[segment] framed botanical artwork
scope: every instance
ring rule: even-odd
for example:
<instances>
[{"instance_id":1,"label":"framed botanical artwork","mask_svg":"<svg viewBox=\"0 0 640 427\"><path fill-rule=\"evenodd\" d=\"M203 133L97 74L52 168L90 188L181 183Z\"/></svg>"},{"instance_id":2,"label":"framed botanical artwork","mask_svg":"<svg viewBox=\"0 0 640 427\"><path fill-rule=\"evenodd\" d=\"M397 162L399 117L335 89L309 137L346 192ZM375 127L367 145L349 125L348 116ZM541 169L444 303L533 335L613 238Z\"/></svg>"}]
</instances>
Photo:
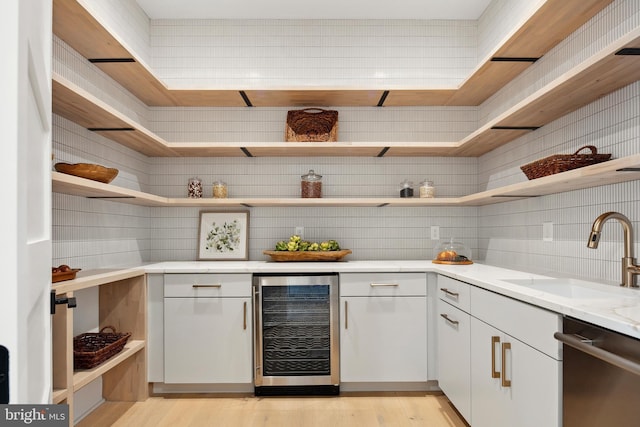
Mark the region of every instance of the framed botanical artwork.
<instances>
[{"instance_id":1,"label":"framed botanical artwork","mask_svg":"<svg viewBox=\"0 0 640 427\"><path fill-rule=\"evenodd\" d=\"M249 211L223 212L200 211L199 234L199 244L197 258L199 260L248 260Z\"/></svg>"}]
</instances>

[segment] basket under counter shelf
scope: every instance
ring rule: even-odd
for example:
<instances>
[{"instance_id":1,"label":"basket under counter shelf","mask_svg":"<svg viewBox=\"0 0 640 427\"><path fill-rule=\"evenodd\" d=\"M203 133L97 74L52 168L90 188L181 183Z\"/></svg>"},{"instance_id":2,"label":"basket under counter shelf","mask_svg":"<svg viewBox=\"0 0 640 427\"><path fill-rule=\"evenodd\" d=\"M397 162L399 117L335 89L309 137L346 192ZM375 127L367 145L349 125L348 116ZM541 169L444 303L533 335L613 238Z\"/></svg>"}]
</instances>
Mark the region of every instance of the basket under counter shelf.
<instances>
[{"instance_id":1,"label":"basket under counter shelf","mask_svg":"<svg viewBox=\"0 0 640 427\"><path fill-rule=\"evenodd\" d=\"M98 378L102 377L102 397L108 401L142 401L147 399L148 395L146 360L146 337L147 333L146 306L146 277L144 269L134 269L102 270L83 270L75 279L53 284L52 291L57 297L77 298L77 307L71 308L66 305L56 305L55 313L52 317L52 331L53 384L52 399L55 403L65 403L69 405L70 425L73 425L74 413L74 393ZM122 350L91 369L74 370L73 340L74 336L74 311L81 310L93 311L97 309L98 315L99 329L112 324L119 331L131 332L131 336ZM90 301L82 300L82 291L92 289L96 289L98 300L97 307Z\"/></svg>"}]
</instances>

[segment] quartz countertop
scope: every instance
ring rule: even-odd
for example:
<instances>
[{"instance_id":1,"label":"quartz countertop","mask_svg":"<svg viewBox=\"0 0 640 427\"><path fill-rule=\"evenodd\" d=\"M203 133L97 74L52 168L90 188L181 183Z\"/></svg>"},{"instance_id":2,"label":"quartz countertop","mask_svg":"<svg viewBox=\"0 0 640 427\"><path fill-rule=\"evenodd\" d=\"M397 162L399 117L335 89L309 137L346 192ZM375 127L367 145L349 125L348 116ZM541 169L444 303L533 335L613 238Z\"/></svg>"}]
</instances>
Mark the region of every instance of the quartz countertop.
<instances>
[{"instance_id":1,"label":"quartz countertop","mask_svg":"<svg viewBox=\"0 0 640 427\"><path fill-rule=\"evenodd\" d=\"M377 260L373 261L306 262L236 261L211 261L165 262L146 265L142 267L148 274L177 273L301 273L396 272L431 272L445 275L500 294L565 315L579 319L640 339L640 290L623 288L605 283L580 281L580 285L595 291L596 296L571 298L545 292L530 286L511 283L504 280L520 280L524 283L530 280L550 278L555 277L535 274L477 263L470 265L442 265L422 260ZM571 278L566 278L568 287L572 282Z\"/></svg>"}]
</instances>

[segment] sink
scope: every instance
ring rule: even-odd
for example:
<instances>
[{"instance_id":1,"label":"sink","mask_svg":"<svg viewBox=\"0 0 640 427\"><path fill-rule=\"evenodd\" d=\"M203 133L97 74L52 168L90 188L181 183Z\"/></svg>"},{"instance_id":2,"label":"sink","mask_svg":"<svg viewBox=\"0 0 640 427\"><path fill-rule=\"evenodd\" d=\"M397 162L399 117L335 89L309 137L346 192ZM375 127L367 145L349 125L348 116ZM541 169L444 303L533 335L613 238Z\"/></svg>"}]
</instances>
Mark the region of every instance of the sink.
<instances>
[{"instance_id":1,"label":"sink","mask_svg":"<svg viewBox=\"0 0 640 427\"><path fill-rule=\"evenodd\" d=\"M505 279L501 281L506 282L562 297L576 299L600 299L607 298L607 299L619 297L615 292L617 288L612 287L612 292L594 288L595 284L588 282L581 281L573 279L541 278L532 278L528 279Z\"/></svg>"}]
</instances>

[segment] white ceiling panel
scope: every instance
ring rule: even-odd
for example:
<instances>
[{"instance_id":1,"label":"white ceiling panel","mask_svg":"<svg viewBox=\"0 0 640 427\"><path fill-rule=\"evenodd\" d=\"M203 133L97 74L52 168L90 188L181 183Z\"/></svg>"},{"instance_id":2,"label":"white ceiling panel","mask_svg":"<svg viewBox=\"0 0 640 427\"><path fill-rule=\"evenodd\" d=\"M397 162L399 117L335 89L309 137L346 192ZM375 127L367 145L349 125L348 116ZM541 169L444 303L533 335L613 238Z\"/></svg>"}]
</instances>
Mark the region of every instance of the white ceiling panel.
<instances>
[{"instance_id":1,"label":"white ceiling panel","mask_svg":"<svg viewBox=\"0 0 640 427\"><path fill-rule=\"evenodd\" d=\"M143 0L136 0L151 19L378 19L477 20L492 0Z\"/></svg>"}]
</instances>

